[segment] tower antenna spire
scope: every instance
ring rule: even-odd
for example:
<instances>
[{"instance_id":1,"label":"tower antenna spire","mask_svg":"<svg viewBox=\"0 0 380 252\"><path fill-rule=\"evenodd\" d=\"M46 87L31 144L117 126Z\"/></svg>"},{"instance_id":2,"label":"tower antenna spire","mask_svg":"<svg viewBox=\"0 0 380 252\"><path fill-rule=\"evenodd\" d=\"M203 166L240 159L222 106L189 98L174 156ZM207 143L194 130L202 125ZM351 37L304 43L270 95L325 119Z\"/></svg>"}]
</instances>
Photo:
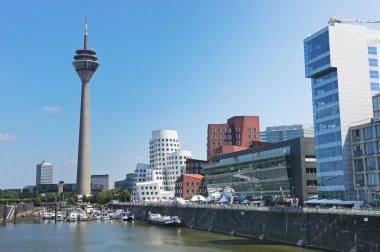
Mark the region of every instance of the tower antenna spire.
<instances>
[{"instance_id":1,"label":"tower antenna spire","mask_svg":"<svg viewBox=\"0 0 380 252\"><path fill-rule=\"evenodd\" d=\"M87 24L88 20L87 22L87 16L85 19L85 27L84 42L84 49L87 49L88 47L88 33Z\"/></svg>"}]
</instances>

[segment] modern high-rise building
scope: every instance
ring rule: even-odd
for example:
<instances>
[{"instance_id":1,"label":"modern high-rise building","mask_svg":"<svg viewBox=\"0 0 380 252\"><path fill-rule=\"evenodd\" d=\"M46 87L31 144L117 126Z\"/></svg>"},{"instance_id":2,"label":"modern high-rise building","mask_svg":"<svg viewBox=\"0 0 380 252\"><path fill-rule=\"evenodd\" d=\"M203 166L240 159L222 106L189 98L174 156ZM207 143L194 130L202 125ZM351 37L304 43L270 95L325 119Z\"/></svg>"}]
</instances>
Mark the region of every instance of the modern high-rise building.
<instances>
[{"instance_id":1,"label":"modern high-rise building","mask_svg":"<svg viewBox=\"0 0 380 252\"><path fill-rule=\"evenodd\" d=\"M100 175L91 175L91 187L100 187L100 191L104 192L105 191L109 190L110 188L111 183L111 179L109 174L104 174Z\"/></svg>"},{"instance_id":2,"label":"modern high-rise building","mask_svg":"<svg viewBox=\"0 0 380 252\"><path fill-rule=\"evenodd\" d=\"M53 182L53 166L52 164L45 161L43 161L39 164L37 164L36 169L36 186L40 185L41 184L52 184Z\"/></svg>"},{"instance_id":3,"label":"modern high-rise building","mask_svg":"<svg viewBox=\"0 0 380 252\"><path fill-rule=\"evenodd\" d=\"M192 152L180 149L180 140L179 142L177 131L171 130L157 130L152 132L152 137L149 144L150 164L138 164L135 172L136 184L134 187L133 195L135 200L159 200L173 198L174 196L174 192L175 182L179 176L185 173L186 169L186 160L191 157L191 153Z\"/></svg>"},{"instance_id":4,"label":"modern high-rise building","mask_svg":"<svg viewBox=\"0 0 380 252\"><path fill-rule=\"evenodd\" d=\"M380 44L380 31L367 28L365 26L331 22L330 25L310 36L304 40L305 76L311 80L316 150L318 183L318 191L320 198L355 199L356 195L354 190L349 129L351 123L364 119L372 117L372 95L379 90L378 48Z\"/></svg>"},{"instance_id":5,"label":"modern high-rise building","mask_svg":"<svg viewBox=\"0 0 380 252\"><path fill-rule=\"evenodd\" d=\"M278 126L266 127L266 131L260 131L260 133L261 141L273 143L284 141L296 138L303 137L314 137L314 129L312 125L308 125L297 124L293 125L286 125Z\"/></svg>"},{"instance_id":6,"label":"modern high-rise building","mask_svg":"<svg viewBox=\"0 0 380 252\"><path fill-rule=\"evenodd\" d=\"M94 50L88 48L87 17L85 23L84 45L83 49L76 50L76 54L72 63L82 83L81 101L80 120L78 155L77 174L77 191L78 195L90 195L91 190L90 181L90 140L89 133L90 135L89 120L89 82L99 65L97 61L98 59Z\"/></svg>"},{"instance_id":7,"label":"modern high-rise building","mask_svg":"<svg viewBox=\"0 0 380 252\"><path fill-rule=\"evenodd\" d=\"M259 122L259 116L235 116L228 119L226 124L209 124L207 132L207 158L208 162L211 162L213 156L217 156L217 150L219 146L231 146L233 145L242 147L244 149L249 148L253 141L260 141Z\"/></svg>"}]
</instances>

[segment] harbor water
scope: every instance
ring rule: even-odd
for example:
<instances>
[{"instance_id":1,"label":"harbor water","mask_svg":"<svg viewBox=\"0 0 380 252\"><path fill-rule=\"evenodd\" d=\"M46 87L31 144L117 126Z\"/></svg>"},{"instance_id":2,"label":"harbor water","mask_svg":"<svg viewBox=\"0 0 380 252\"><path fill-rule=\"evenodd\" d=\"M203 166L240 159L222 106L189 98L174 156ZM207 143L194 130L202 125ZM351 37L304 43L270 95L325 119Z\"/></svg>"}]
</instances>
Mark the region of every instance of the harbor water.
<instances>
[{"instance_id":1,"label":"harbor water","mask_svg":"<svg viewBox=\"0 0 380 252\"><path fill-rule=\"evenodd\" d=\"M37 218L24 218L17 221L17 225L9 223L0 225L0 251L5 251L9 252L16 251L73 251L84 252L105 251L109 252L122 251L136 251L140 252L151 251L158 251L167 252L171 251L182 252L214 252L218 251L261 252L304 252L319 251L309 249L263 241L202 231L180 227L164 227L151 225L141 221L124 222L120 221L103 221L81 222L68 223L64 222L55 224L54 221L44 221Z\"/></svg>"}]
</instances>

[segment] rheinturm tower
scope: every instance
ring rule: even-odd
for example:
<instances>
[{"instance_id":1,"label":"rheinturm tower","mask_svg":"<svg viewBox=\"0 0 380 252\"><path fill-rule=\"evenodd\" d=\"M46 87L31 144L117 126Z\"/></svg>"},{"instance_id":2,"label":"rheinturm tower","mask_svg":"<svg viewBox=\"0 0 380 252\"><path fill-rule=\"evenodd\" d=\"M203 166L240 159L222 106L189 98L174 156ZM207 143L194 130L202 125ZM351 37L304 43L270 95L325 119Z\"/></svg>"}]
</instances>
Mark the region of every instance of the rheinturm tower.
<instances>
[{"instance_id":1,"label":"rheinturm tower","mask_svg":"<svg viewBox=\"0 0 380 252\"><path fill-rule=\"evenodd\" d=\"M76 54L74 57L73 65L82 83L81 100L80 120L79 139L78 153L77 174L77 195L90 195L91 191L90 180L90 158L89 115L89 82L99 65L97 61L96 53L93 49L89 49L88 45L87 17L85 21L84 48L76 50Z\"/></svg>"}]
</instances>

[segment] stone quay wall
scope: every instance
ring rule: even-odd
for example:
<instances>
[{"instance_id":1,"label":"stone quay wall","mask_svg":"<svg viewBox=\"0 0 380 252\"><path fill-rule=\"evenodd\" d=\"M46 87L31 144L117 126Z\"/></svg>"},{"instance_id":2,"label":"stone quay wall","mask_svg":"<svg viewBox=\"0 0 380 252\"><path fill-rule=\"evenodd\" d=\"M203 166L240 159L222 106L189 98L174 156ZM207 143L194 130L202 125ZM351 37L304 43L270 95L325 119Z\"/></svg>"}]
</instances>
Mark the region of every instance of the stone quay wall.
<instances>
[{"instance_id":1,"label":"stone quay wall","mask_svg":"<svg viewBox=\"0 0 380 252\"><path fill-rule=\"evenodd\" d=\"M33 209L34 205L32 203L28 203L24 204L20 203L19 204L15 204L17 205L16 212L17 215L33 211ZM6 209L4 205L0 205L0 222L3 222L4 214L7 214L5 209ZM8 210L6 211L9 211L9 207Z\"/></svg>"},{"instance_id":2,"label":"stone quay wall","mask_svg":"<svg viewBox=\"0 0 380 252\"><path fill-rule=\"evenodd\" d=\"M372 214L367 215L355 213L351 211L337 211L337 213L308 211L296 209L278 208L259 210L252 208L246 208L187 206L140 205L111 205L112 208L133 211L137 220L145 220L149 211L163 215L179 216L184 227L239 236L255 238L284 243L334 251L355 252L361 251L370 252L380 252L380 216Z\"/></svg>"}]
</instances>

